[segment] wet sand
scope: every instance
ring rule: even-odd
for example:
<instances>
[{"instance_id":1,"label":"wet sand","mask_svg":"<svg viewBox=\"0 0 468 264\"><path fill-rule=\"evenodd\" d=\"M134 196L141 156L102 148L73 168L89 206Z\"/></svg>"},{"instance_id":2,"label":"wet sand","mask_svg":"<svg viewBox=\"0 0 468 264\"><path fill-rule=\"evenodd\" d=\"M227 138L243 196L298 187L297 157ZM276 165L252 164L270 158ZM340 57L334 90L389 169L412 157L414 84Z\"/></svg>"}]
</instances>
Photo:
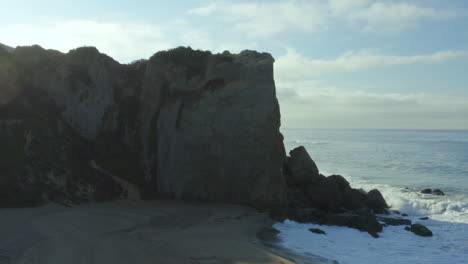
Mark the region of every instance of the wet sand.
<instances>
[{"instance_id":1,"label":"wet sand","mask_svg":"<svg viewBox=\"0 0 468 264\"><path fill-rule=\"evenodd\" d=\"M124 201L120 202L81 205L68 208L54 205L37 208L17 209L0 209L0 263L17 264L89 264L93 263L106 264L153 264L157 263L168 264L179 264L188 263L192 264L243 263L288 264L295 263L279 255L285 256L291 259L293 255L281 254L281 249L270 247L264 243L260 243L257 234L262 230L271 226L272 222L268 217L250 208L221 204L190 204L171 201L135 202ZM296 263L318 263L313 259L307 260L302 259Z\"/></svg>"}]
</instances>

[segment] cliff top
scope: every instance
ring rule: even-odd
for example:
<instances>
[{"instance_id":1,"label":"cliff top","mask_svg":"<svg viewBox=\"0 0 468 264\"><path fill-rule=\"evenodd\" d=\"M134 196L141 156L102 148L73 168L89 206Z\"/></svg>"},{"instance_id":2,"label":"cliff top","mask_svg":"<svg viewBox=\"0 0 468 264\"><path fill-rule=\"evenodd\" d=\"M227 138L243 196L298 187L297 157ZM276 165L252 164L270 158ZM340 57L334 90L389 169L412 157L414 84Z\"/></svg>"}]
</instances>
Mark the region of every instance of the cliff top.
<instances>
[{"instance_id":1,"label":"cliff top","mask_svg":"<svg viewBox=\"0 0 468 264\"><path fill-rule=\"evenodd\" d=\"M14 48L11 47L3 44L1 42L0 44L0 48L2 48L7 51L11 53L12 52L14 51Z\"/></svg>"},{"instance_id":2,"label":"cliff top","mask_svg":"<svg viewBox=\"0 0 468 264\"><path fill-rule=\"evenodd\" d=\"M235 57L241 57L252 58L255 60L259 61L263 60L274 61L272 55L268 53L262 53L251 50L245 50L237 54L233 54L228 51L225 51L221 53L214 54L210 51L195 50L190 47L181 46L176 48L161 51L157 52L148 59L151 60L157 60L170 61L177 64L180 63L187 63L186 59L194 60L206 58L212 55L216 56L219 60ZM113 58L99 51L96 47L90 46L85 46L70 50L67 54L53 49L45 49L38 45L11 47L0 43L0 49L6 50L7 52L12 53L24 59L29 60L33 57L44 55L68 55L80 58L88 58L96 56L105 56L115 61ZM145 59L140 59L128 64L135 64L144 61L148 61ZM118 63L122 65L126 63Z\"/></svg>"}]
</instances>

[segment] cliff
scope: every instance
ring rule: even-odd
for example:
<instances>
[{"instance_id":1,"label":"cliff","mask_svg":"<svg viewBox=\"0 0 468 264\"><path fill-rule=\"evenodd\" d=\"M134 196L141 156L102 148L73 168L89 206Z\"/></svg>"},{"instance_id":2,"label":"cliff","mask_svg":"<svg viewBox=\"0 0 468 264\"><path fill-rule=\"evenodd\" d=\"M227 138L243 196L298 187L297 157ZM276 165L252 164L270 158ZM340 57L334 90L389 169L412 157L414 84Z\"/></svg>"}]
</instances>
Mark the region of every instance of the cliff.
<instances>
[{"instance_id":1,"label":"cliff","mask_svg":"<svg viewBox=\"0 0 468 264\"><path fill-rule=\"evenodd\" d=\"M6 49L0 45L0 198L0 206L18 206L39 204L48 200L75 203L115 199L126 195L122 180L137 186L144 199L161 197L190 200L229 202L248 205L277 214L284 214L287 202L286 185L282 170L285 153L280 132L280 115L273 76L273 59L270 54L247 51L236 54L224 53L218 54L182 48L159 52L149 59L123 65L92 47L82 47L65 54L35 46Z\"/></svg>"}]
</instances>

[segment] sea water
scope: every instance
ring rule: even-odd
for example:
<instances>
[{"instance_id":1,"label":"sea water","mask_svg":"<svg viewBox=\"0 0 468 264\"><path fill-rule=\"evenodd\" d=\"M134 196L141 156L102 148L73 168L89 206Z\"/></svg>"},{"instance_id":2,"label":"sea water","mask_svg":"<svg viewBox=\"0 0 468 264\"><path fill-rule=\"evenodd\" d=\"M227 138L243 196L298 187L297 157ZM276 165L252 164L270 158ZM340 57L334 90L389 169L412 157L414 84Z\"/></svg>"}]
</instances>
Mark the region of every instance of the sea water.
<instances>
[{"instance_id":1,"label":"sea water","mask_svg":"<svg viewBox=\"0 0 468 264\"><path fill-rule=\"evenodd\" d=\"M433 237L420 237L405 230L403 226L386 226L378 239L373 238L369 234L345 227L332 227L309 224L301 224L291 221L276 224L275 228L281 231L279 235L282 245L300 254L314 254L344 264L387 263L438 263L468 263L468 131L430 130L330 130L308 129L282 129L287 152L298 146L304 145L324 175L339 174L345 177L353 188L361 188L367 191L375 188L379 189L392 209L408 214L408 219L426 226L433 231ZM446 196L436 196L419 193L424 188L438 188L445 192ZM309 228L319 228L325 231L326 235L315 234L308 231ZM425 220L418 219L426 216L431 219Z\"/></svg>"}]
</instances>

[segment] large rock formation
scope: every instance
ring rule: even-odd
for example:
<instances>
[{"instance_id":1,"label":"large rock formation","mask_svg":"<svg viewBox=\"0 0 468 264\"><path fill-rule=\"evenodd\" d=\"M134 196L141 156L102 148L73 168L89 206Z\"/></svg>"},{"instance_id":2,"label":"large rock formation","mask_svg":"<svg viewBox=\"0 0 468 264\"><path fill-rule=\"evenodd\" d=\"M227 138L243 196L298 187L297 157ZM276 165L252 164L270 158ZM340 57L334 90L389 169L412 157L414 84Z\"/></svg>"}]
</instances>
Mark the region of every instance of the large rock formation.
<instances>
[{"instance_id":1,"label":"large rock formation","mask_svg":"<svg viewBox=\"0 0 468 264\"><path fill-rule=\"evenodd\" d=\"M140 196L149 199L157 197L244 204L266 211L279 218L287 217L297 221L349 226L376 236L382 228L374 213L386 213L387 204L379 191L373 190L368 193L352 188L344 178L338 175L323 176L303 146L295 149L286 157L280 128L280 114L273 76L273 59L270 54L247 51L236 54L224 53L218 54L182 48L159 52L149 59L122 65L91 47L78 48L66 54L37 46L12 48L0 46L0 206L31 206L53 201L65 204L109 200L122 198L138 189Z\"/></svg>"},{"instance_id":2,"label":"large rock formation","mask_svg":"<svg viewBox=\"0 0 468 264\"><path fill-rule=\"evenodd\" d=\"M73 202L114 199L125 194L116 177L138 185L143 198L164 197L197 200L230 202L251 205L257 208L281 214L285 211L287 199L282 167L285 156L280 128L280 116L273 77L273 59L270 54L247 51L236 54L215 54L183 48L159 52L149 59L122 65L91 47L78 48L66 54L36 46L11 48L0 46L0 205L33 205L48 200L69 200Z\"/></svg>"},{"instance_id":3,"label":"large rock formation","mask_svg":"<svg viewBox=\"0 0 468 264\"><path fill-rule=\"evenodd\" d=\"M386 214L388 206L381 193L377 189L372 190L368 193L362 190L354 189L350 186L349 182L340 175L333 175L326 177L320 173L315 163L310 157L304 147L299 147L290 151L290 157L287 157L284 167L284 171L288 190L288 217L293 220L300 222L312 222L330 225L346 226L367 232L373 236L378 238L378 234L382 229L382 225L378 220L375 213Z\"/></svg>"}]
</instances>

